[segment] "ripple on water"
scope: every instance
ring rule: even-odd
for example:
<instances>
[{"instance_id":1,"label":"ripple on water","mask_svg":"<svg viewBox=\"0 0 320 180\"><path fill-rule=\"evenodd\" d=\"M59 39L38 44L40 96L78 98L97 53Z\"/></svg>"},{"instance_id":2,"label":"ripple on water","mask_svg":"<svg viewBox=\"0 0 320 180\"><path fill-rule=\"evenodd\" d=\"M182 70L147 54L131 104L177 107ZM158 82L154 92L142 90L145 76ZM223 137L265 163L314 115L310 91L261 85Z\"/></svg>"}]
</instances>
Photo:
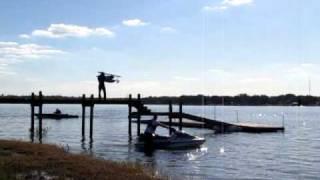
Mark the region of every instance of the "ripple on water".
<instances>
[{"instance_id":1,"label":"ripple on water","mask_svg":"<svg viewBox=\"0 0 320 180\"><path fill-rule=\"evenodd\" d=\"M230 179L238 178L257 179L317 179L320 175L320 128L318 121L320 114L320 108L272 107L216 107L217 117L235 123L234 110L239 110L239 119L243 122L247 121L278 125L282 124L282 113L286 113L286 133L251 134L238 133L214 135L211 130L204 130L184 129L193 134L204 136L207 140L202 148L193 150L167 151L163 150L157 151L150 157L136 151L133 144L128 143L127 128L127 106L97 106L95 110L94 131L94 142L90 144L88 136L88 123L86 133L86 141L81 142L81 119L54 121L44 121L44 126L49 128L43 142L58 144L62 146L69 145L71 152L80 152L91 153L99 157L115 160L137 162L156 169L157 173L168 174L174 179L217 179L221 178ZM20 105L10 106L0 105L0 122L2 126L0 130L0 137L4 138L28 140L29 136L28 131L30 125L29 112L29 106ZM212 107L202 107L186 106L183 111L208 117L213 117ZM77 106L58 106L64 111L71 114L80 114L81 109ZM167 110L167 106L152 106L153 110L163 111ZM44 108L44 112L52 112L57 106L49 105ZM160 130L162 134L167 134L167 130ZM137 126L133 124L133 134Z\"/></svg>"}]
</instances>

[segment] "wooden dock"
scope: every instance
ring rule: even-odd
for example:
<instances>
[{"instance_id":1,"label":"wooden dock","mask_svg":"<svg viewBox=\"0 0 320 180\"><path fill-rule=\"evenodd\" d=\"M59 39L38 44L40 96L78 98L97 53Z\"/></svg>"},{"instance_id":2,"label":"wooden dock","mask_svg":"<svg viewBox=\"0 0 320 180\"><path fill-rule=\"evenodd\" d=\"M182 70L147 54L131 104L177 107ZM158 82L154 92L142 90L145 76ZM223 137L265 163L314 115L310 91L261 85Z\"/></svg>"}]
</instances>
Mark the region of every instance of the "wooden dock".
<instances>
[{"instance_id":1,"label":"wooden dock","mask_svg":"<svg viewBox=\"0 0 320 180\"><path fill-rule=\"evenodd\" d=\"M71 98L61 97L55 98L42 96L41 100L40 96L30 95L32 96L24 97L11 97L13 98L7 97L0 97L0 104L30 104L32 103L37 104L41 103L46 104L84 104L82 103L91 104L101 104L124 105L128 105L130 101L133 106L137 106L142 104L137 99L121 98L114 98L105 100L103 99L87 97L75 97Z\"/></svg>"},{"instance_id":2,"label":"wooden dock","mask_svg":"<svg viewBox=\"0 0 320 180\"><path fill-rule=\"evenodd\" d=\"M281 126L274 126L262 124L246 123L229 123L221 121L206 118L186 113L179 113L175 112L170 114L165 112L150 112L152 113L147 113L143 115L146 116L151 116L155 115L160 116L171 116L171 118L176 119L182 118L184 120L181 124L182 127L197 128L202 128L211 129L215 131L215 133L225 133L238 132L257 133L276 132L285 130L285 128ZM179 122L172 122L171 125L174 126L180 126ZM161 122L165 124L170 126L170 122L164 121ZM140 122L144 124L149 123L146 121L145 121ZM185 120L187 120L190 122L185 122ZM135 114L132 115L135 116Z\"/></svg>"},{"instance_id":3,"label":"wooden dock","mask_svg":"<svg viewBox=\"0 0 320 180\"><path fill-rule=\"evenodd\" d=\"M91 141L93 138L93 130L94 106L99 104L110 105L128 105L128 132L129 138L131 141L132 133L132 122L137 123L137 135L139 136L141 132L140 126L148 121L142 121L141 118L147 116L164 116L168 117L168 121L161 122L170 126L178 126L181 131L183 127L194 128L205 128L213 130L217 133L243 132L256 133L272 132L285 131L284 127L264 125L260 124L228 123L213 119L206 118L186 113L183 112L183 105L181 101L179 103L179 112L173 112L173 106L172 102L168 102L168 112L152 112L142 101L139 93L135 99L130 94L128 98L116 98L104 100L105 99L96 99L92 94L89 98L84 95L81 97L45 97L40 90L38 97L33 92L31 96L21 97L0 97L0 104L30 104L31 108L31 120L30 131L32 140L33 140L35 129L35 108L38 108L39 119L38 123L39 133L39 139L41 142L42 136L42 113L44 104L78 104L82 106L82 123L81 130L82 140L85 140L85 126L86 108L90 108L89 115L89 136ZM178 122L173 122L173 119L178 119ZM171 130L169 132L171 135Z\"/></svg>"},{"instance_id":4,"label":"wooden dock","mask_svg":"<svg viewBox=\"0 0 320 180\"><path fill-rule=\"evenodd\" d=\"M65 97L47 97L43 96L42 92L40 91L37 97L33 92L31 96L21 97L0 97L0 104L30 104L31 108L31 121L30 130L32 142L34 138L35 126L35 108L38 108L38 120L39 118L38 125L39 130L38 132L40 142L42 138L43 124L42 118L43 110L43 104L78 104L82 106L82 129L81 127L82 140L86 139L85 138L85 130L86 122L85 124L86 110L87 106L90 109L89 114L89 136L91 141L93 138L93 130L94 108L95 105L129 105L129 112L132 112L133 107L137 110L134 112L145 112L143 113L149 112L148 108L141 102L141 97L139 93L135 100L131 95L127 98L102 99L94 98L94 96L87 97L84 95L81 97L71 97L73 98ZM130 138L132 133L131 130L131 118L127 118L129 119L129 123L128 128L129 136Z\"/></svg>"}]
</instances>

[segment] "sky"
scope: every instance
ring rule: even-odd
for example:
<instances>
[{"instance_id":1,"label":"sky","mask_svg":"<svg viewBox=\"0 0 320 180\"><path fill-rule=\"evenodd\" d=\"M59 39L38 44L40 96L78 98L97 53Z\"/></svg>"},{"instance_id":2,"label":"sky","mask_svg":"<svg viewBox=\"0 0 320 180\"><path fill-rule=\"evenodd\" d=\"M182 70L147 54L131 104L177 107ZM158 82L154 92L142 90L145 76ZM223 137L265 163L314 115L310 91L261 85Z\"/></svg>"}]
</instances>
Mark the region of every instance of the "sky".
<instances>
[{"instance_id":1,"label":"sky","mask_svg":"<svg viewBox=\"0 0 320 180\"><path fill-rule=\"evenodd\" d=\"M236 95L241 93L275 95L291 93L304 95L309 94L309 83L312 95L320 95L320 56L319 52L320 42L320 1L316 0L184 0L76 0L30 0L26 1L16 0L4 0L0 4L0 94L8 94L27 95L41 90L46 95L57 95L78 96L82 94L97 94L97 71L103 71L122 75L119 84L107 84L107 97L123 97L133 94L140 93L144 96L215 95Z\"/></svg>"}]
</instances>

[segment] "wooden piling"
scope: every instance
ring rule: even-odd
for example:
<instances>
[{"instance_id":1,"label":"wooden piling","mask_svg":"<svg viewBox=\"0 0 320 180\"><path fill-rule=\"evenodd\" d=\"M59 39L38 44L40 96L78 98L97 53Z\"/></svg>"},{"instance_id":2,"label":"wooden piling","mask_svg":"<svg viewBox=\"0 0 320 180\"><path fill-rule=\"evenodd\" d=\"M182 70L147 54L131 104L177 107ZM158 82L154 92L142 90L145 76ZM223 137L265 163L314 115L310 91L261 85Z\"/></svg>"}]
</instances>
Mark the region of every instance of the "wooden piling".
<instances>
[{"instance_id":1,"label":"wooden piling","mask_svg":"<svg viewBox=\"0 0 320 180\"><path fill-rule=\"evenodd\" d=\"M182 106L182 102L180 98L179 105L179 129L181 132L182 128L182 115L183 111Z\"/></svg>"},{"instance_id":2,"label":"wooden piling","mask_svg":"<svg viewBox=\"0 0 320 180\"><path fill-rule=\"evenodd\" d=\"M129 140L131 140L132 134L132 115L131 117L132 111L132 103L131 105L132 101L132 96L130 93L129 97L128 110L128 130Z\"/></svg>"},{"instance_id":3,"label":"wooden piling","mask_svg":"<svg viewBox=\"0 0 320 180\"><path fill-rule=\"evenodd\" d=\"M34 93L32 93L31 96L31 104L30 102L31 106L31 123L30 130L32 139L33 139L34 133L34 110L35 110L34 106L35 102L34 103L35 99L34 97L35 97Z\"/></svg>"},{"instance_id":4,"label":"wooden piling","mask_svg":"<svg viewBox=\"0 0 320 180\"><path fill-rule=\"evenodd\" d=\"M40 91L39 94L39 105L38 103L39 109L39 119L38 117L39 121L39 141L43 140L42 139L42 107L43 103L42 98L42 91Z\"/></svg>"},{"instance_id":5,"label":"wooden piling","mask_svg":"<svg viewBox=\"0 0 320 180\"><path fill-rule=\"evenodd\" d=\"M93 134L93 123L94 109L94 104L93 99L94 97L92 93L91 97L90 110L90 140L92 140Z\"/></svg>"},{"instance_id":6,"label":"wooden piling","mask_svg":"<svg viewBox=\"0 0 320 180\"><path fill-rule=\"evenodd\" d=\"M169 101L169 135L173 134L172 133L172 101Z\"/></svg>"},{"instance_id":7,"label":"wooden piling","mask_svg":"<svg viewBox=\"0 0 320 180\"><path fill-rule=\"evenodd\" d=\"M137 120L137 136L140 136L140 132L141 118L141 111L140 113L141 109L137 109L138 113ZM139 94L138 93L137 98L140 105L141 103L141 95Z\"/></svg>"},{"instance_id":8,"label":"wooden piling","mask_svg":"<svg viewBox=\"0 0 320 180\"><path fill-rule=\"evenodd\" d=\"M85 94L83 94L82 97L82 140L86 139L85 138L85 116L86 112L85 97L86 99Z\"/></svg>"}]
</instances>

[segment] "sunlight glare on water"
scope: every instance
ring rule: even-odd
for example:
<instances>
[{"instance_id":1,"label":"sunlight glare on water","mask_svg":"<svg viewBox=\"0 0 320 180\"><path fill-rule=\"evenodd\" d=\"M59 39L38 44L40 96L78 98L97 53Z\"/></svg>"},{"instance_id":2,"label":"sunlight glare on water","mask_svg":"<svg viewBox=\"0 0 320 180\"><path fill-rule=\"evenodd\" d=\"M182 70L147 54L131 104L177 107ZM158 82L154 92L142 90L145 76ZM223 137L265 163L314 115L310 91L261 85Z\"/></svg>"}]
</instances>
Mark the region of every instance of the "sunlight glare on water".
<instances>
[{"instance_id":1,"label":"sunlight glare on water","mask_svg":"<svg viewBox=\"0 0 320 180\"><path fill-rule=\"evenodd\" d=\"M224 147L221 147L220 150L220 154L224 154L225 152Z\"/></svg>"}]
</instances>

